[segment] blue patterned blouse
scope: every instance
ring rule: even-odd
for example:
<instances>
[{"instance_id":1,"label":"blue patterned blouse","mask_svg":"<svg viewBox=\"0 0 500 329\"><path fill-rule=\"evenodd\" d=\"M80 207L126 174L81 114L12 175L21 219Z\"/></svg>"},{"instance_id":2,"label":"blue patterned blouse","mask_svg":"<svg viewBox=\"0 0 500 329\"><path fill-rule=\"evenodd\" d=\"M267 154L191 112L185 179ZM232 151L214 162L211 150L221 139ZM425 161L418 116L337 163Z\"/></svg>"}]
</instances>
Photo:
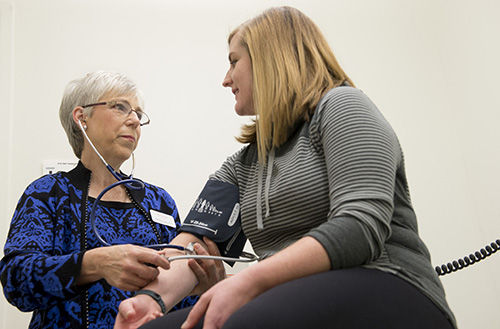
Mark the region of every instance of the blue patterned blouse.
<instances>
[{"instance_id":1,"label":"blue patterned blouse","mask_svg":"<svg viewBox=\"0 0 500 329\"><path fill-rule=\"evenodd\" d=\"M8 301L22 311L34 313L29 328L113 328L119 304L123 300L133 295L133 292L126 292L111 286L103 279L88 285L77 287L76 282L80 272L84 251L101 246L91 228L88 214L94 200L88 197L88 187L92 173L80 162L76 168L69 172L61 172L41 177L29 185L20 199L13 217L4 250L4 256L0 263L0 274L4 293ZM111 244L121 243L153 244L170 242L176 236L176 229L153 222L150 213L151 209L173 216L178 229L180 223L176 205L171 196L163 189L145 182L145 189L139 191L129 190L134 203L100 202L97 211L96 223L101 236ZM177 309L194 304L198 297L187 297L173 309Z\"/></svg>"}]
</instances>

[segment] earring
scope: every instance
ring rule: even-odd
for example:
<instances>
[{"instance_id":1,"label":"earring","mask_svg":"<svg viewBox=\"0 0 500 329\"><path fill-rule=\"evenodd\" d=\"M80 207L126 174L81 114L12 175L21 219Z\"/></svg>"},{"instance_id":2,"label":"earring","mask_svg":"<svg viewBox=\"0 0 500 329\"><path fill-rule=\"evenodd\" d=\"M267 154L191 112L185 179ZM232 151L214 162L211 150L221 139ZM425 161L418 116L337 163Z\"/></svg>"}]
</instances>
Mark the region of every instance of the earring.
<instances>
[{"instance_id":1,"label":"earring","mask_svg":"<svg viewBox=\"0 0 500 329\"><path fill-rule=\"evenodd\" d=\"M87 126L85 125L83 126L84 130L87 130Z\"/></svg>"}]
</instances>

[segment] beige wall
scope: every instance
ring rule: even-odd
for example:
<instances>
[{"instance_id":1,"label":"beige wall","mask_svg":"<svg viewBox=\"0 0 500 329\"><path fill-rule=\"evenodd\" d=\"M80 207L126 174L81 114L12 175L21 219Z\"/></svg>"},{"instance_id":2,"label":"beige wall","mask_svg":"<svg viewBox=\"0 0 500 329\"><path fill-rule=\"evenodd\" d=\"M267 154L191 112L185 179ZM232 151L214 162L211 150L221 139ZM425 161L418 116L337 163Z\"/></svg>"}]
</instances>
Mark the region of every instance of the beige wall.
<instances>
[{"instance_id":1,"label":"beige wall","mask_svg":"<svg viewBox=\"0 0 500 329\"><path fill-rule=\"evenodd\" d=\"M0 0L0 110L2 115L0 172L3 186L0 193L0 240L2 246L15 205L26 185L41 174L43 160L73 160L72 152L60 127L57 114L63 88L68 81L97 69L118 70L135 79L146 93L146 109L153 123L144 129L137 161L136 175L166 188L175 198L184 217L210 173L229 155L240 147L233 139L244 120L234 115L232 94L220 86L227 67L226 37L230 29L271 5L279 5L285 2L271 0L236 1L232 0L198 0L182 1L160 0L81 1L71 0ZM497 78L500 74L499 13L499 1L433 0L327 0L286 1L314 19L322 29L348 74L375 102L397 131L406 155L408 177L413 200L419 219L421 234L430 249L436 265L464 256L500 237L499 185L500 135L499 130L500 116ZM495 256L462 272L442 278L449 300L462 329L492 329L500 327L500 285L496 279L500 266L500 256ZM0 328L26 328L30 315L20 313L0 297Z\"/></svg>"}]
</instances>

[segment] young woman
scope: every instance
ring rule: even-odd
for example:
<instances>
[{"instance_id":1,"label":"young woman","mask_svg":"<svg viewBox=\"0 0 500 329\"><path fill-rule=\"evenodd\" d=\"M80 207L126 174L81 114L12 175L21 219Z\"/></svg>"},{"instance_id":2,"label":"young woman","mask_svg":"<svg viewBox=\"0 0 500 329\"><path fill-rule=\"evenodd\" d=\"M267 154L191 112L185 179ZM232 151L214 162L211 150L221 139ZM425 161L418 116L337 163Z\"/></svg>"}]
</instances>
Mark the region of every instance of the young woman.
<instances>
[{"instance_id":1,"label":"young woman","mask_svg":"<svg viewBox=\"0 0 500 329\"><path fill-rule=\"evenodd\" d=\"M235 29L229 36L229 69L222 84L232 90L236 101L235 110L238 115L255 115L254 123L244 127L238 140L247 145L231 157L211 176L211 180L237 186L241 213L241 228L262 261L215 285L204 294L193 308L172 312L143 326L143 328L238 328L398 328L456 328L454 317L446 302L444 290L430 262L430 254L418 234L416 217L411 204L405 173L403 153L394 130L366 95L358 89L340 67L322 34L313 22L299 10L288 7L270 9ZM171 299L162 284L188 268L164 270L148 287L159 290L164 299ZM139 309L138 301L134 298L123 302L119 316ZM133 327L130 321L117 321L117 328ZM186 282L186 291L194 282Z\"/></svg>"}]
</instances>

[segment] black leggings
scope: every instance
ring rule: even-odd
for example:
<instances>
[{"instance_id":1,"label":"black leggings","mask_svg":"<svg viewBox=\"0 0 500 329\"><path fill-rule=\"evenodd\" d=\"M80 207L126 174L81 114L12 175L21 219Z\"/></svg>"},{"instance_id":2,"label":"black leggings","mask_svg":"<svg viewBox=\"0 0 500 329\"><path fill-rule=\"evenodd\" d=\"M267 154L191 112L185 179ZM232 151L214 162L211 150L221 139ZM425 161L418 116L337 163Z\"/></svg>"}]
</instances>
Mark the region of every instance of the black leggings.
<instances>
[{"instance_id":1,"label":"black leggings","mask_svg":"<svg viewBox=\"0 0 500 329\"><path fill-rule=\"evenodd\" d=\"M337 270L317 274L289 282L276 287L259 296L235 312L224 325L223 329L270 329L285 328L290 329L319 328L334 328L351 329L355 328L388 329L449 329L453 328L442 312L425 296L410 284L394 275L377 270L358 268ZM143 329L160 329L179 328L186 318L190 308L172 312L141 327ZM202 328L202 322L195 327Z\"/></svg>"}]
</instances>

